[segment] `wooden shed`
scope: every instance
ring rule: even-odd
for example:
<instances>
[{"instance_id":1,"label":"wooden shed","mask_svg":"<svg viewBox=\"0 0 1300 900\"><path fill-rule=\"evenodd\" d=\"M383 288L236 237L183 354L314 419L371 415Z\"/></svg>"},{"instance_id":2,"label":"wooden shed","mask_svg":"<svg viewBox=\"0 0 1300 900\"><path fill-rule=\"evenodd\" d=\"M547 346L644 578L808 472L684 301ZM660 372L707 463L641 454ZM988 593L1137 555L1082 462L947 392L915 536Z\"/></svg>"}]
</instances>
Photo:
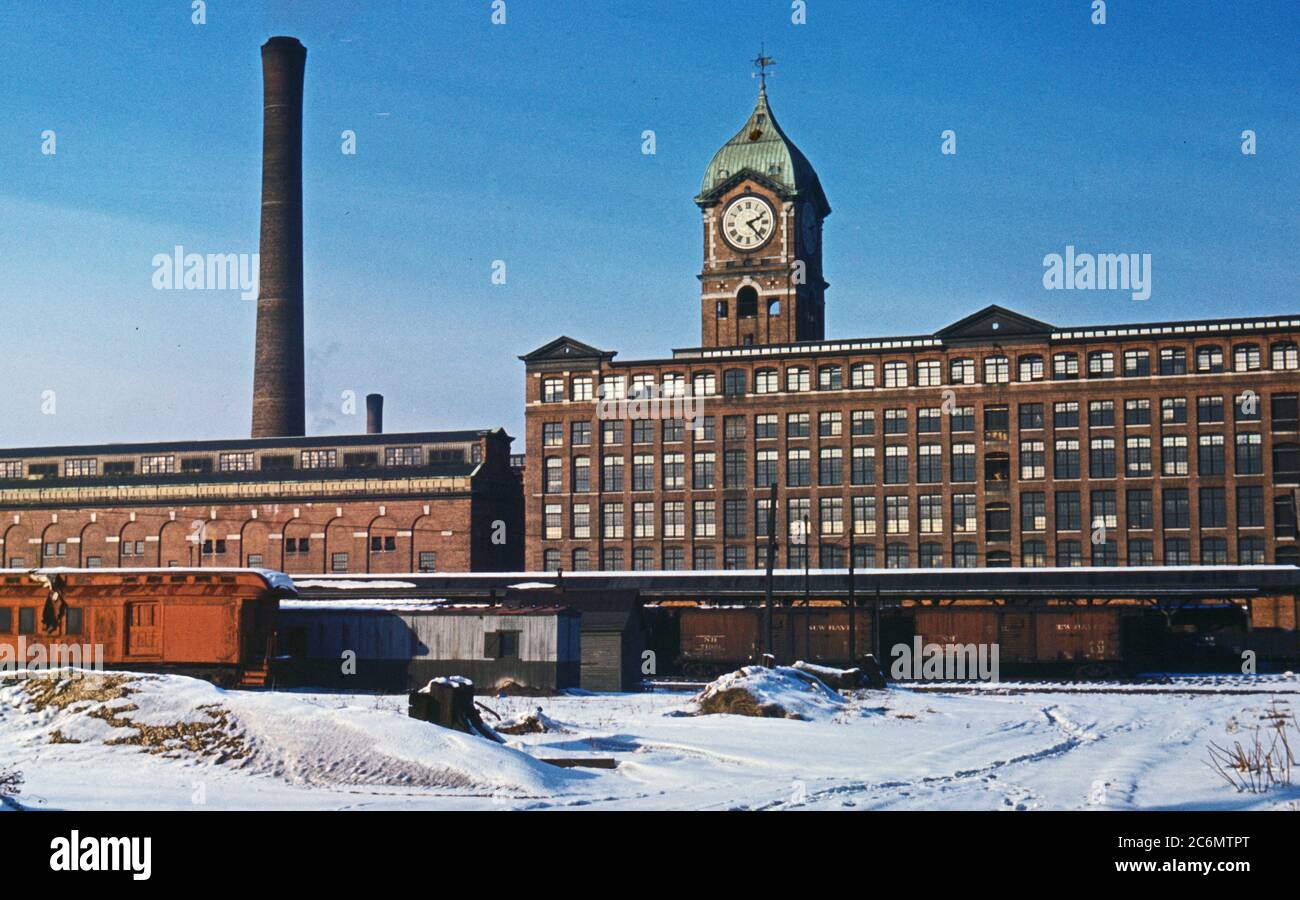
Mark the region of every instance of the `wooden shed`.
<instances>
[{"instance_id":1,"label":"wooden shed","mask_svg":"<svg viewBox=\"0 0 1300 900\"><path fill-rule=\"evenodd\" d=\"M579 686L584 690L599 692L635 691L640 689L645 641L643 620L639 592L625 589L571 589L566 585L546 595L581 614L581 673Z\"/></svg>"},{"instance_id":2,"label":"wooden shed","mask_svg":"<svg viewBox=\"0 0 1300 900\"><path fill-rule=\"evenodd\" d=\"M545 694L578 685L580 652L579 614L560 605L482 604L453 604L435 601L315 600L282 603L279 638L282 655L276 666L276 684L360 690L412 690L439 676L461 675L472 679L477 694L491 694L505 688Z\"/></svg>"}]
</instances>

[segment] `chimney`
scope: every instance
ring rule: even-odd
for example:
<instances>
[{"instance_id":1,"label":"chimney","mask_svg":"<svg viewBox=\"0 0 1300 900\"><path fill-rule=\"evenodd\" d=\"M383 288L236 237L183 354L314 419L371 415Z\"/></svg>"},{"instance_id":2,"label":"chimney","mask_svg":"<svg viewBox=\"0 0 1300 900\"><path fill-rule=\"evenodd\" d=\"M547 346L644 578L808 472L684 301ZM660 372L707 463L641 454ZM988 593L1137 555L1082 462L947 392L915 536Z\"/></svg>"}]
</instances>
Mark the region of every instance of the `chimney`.
<instances>
[{"instance_id":1,"label":"chimney","mask_svg":"<svg viewBox=\"0 0 1300 900\"><path fill-rule=\"evenodd\" d=\"M383 407L384 399L382 394L372 393L366 396L367 423L366 430L367 434L383 434Z\"/></svg>"},{"instance_id":2,"label":"chimney","mask_svg":"<svg viewBox=\"0 0 1300 900\"><path fill-rule=\"evenodd\" d=\"M302 224L302 96L306 48L294 37L271 37L262 47L264 99L260 257L252 420L253 438L305 435Z\"/></svg>"}]
</instances>

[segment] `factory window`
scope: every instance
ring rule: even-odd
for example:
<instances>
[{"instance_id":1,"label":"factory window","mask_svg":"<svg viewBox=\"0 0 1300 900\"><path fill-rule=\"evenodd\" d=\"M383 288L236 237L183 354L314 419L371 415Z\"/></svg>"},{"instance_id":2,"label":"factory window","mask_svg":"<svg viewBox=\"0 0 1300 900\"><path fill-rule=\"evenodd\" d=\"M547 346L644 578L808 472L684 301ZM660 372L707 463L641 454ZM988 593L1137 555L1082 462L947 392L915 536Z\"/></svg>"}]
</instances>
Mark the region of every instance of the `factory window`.
<instances>
[{"instance_id":1,"label":"factory window","mask_svg":"<svg viewBox=\"0 0 1300 900\"><path fill-rule=\"evenodd\" d=\"M1273 344L1271 348L1271 367L1276 370L1294 370L1300 368L1300 348L1293 342Z\"/></svg>"},{"instance_id":2,"label":"factory window","mask_svg":"<svg viewBox=\"0 0 1300 900\"><path fill-rule=\"evenodd\" d=\"M1062 352L1053 355L1053 380L1066 380L1079 378L1079 361L1076 353Z\"/></svg>"},{"instance_id":3,"label":"factory window","mask_svg":"<svg viewBox=\"0 0 1300 900\"><path fill-rule=\"evenodd\" d=\"M918 386L938 386L942 384L941 363L937 360L925 360L916 363L916 374Z\"/></svg>"},{"instance_id":4,"label":"factory window","mask_svg":"<svg viewBox=\"0 0 1300 900\"><path fill-rule=\"evenodd\" d=\"M141 457L141 473L146 475L171 474L175 472L175 457L168 455L152 455Z\"/></svg>"},{"instance_id":5,"label":"factory window","mask_svg":"<svg viewBox=\"0 0 1300 900\"><path fill-rule=\"evenodd\" d=\"M1162 438L1162 474L1170 476L1186 476L1188 472L1188 443L1186 435L1167 435Z\"/></svg>"},{"instance_id":6,"label":"factory window","mask_svg":"<svg viewBox=\"0 0 1300 900\"><path fill-rule=\"evenodd\" d=\"M818 371L818 382L820 390L839 390L843 388L843 379L841 366L836 364L828 364L820 367Z\"/></svg>"},{"instance_id":7,"label":"factory window","mask_svg":"<svg viewBox=\"0 0 1300 900\"><path fill-rule=\"evenodd\" d=\"M951 384L964 385L974 384L976 377L975 361L970 358L959 358L950 361L950 376L949 380Z\"/></svg>"},{"instance_id":8,"label":"factory window","mask_svg":"<svg viewBox=\"0 0 1300 900\"><path fill-rule=\"evenodd\" d=\"M21 607L19 610L19 634L31 634L35 633L36 610L32 607Z\"/></svg>"},{"instance_id":9,"label":"factory window","mask_svg":"<svg viewBox=\"0 0 1300 900\"><path fill-rule=\"evenodd\" d=\"M1300 426L1300 397L1296 394L1278 394L1271 397L1271 430L1276 433L1294 431Z\"/></svg>"},{"instance_id":10,"label":"factory window","mask_svg":"<svg viewBox=\"0 0 1300 900\"><path fill-rule=\"evenodd\" d=\"M395 536L372 536L370 539L370 549L372 553L378 553L395 552L396 548Z\"/></svg>"},{"instance_id":11,"label":"factory window","mask_svg":"<svg viewBox=\"0 0 1300 900\"><path fill-rule=\"evenodd\" d=\"M633 549L633 569L637 571L647 571L653 568L653 552L652 548L646 547L638 547Z\"/></svg>"},{"instance_id":12,"label":"factory window","mask_svg":"<svg viewBox=\"0 0 1300 900\"><path fill-rule=\"evenodd\" d=\"M786 370L786 390L796 392L808 391L811 387L811 370L805 366L795 366Z\"/></svg>"},{"instance_id":13,"label":"factory window","mask_svg":"<svg viewBox=\"0 0 1300 900\"><path fill-rule=\"evenodd\" d=\"M1273 449L1274 484L1300 484L1300 444L1277 444ZM1259 435L1249 435L1250 441L1246 446L1252 454L1259 453L1258 446ZM1258 471L1263 462L1252 458L1252 469ZM1238 453L1243 453L1240 435L1238 441Z\"/></svg>"},{"instance_id":14,"label":"factory window","mask_svg":"<svg viewBox=\"0 0 1300 900\"><path fill-rule=\"evenodd\" d=\"M343 464L345 469L368 469L378 467L378 454L373 452L354 452L352 453L345 453L343 457Z\"/></svg>"},{"instance_id":15,"label":"factory window","mask_svg":"<svg viewBox=\"0 0 1300 900\"><path fill-rule=\"evenodd\" d=\"M1005 406L990 406L985 408L984 417L984 435L986 440L1005 441L1009 439L1009 408Z\"/></svg>"},{"instance_id":16,"label":"factory window","mask_svg":"<svg viewBox=\"0 0 1300 900\"><path fill-rule=\"evenodd\" d=\"M420 447L390 447L385 449L385 465L391 467L418 466L422 464L422 452Z\"/></svg>"},{"instance_id":17,"label":"factory window","mask_svg":"<svg viewBox=\"0 0 1300 900\"><path fill-rule=\"evenodd\" d=\"M1160 349L1159 362L1159 374L1163 376L1180 375L1186 374L1186 350L1180 347L1172 348L1167 348Z\"/></svg>"},{"instance_id":18,"label":"factory window","mask_svg":"<svg viewBox=\"0 0 1300 900\"><path fill-rule=\"evenodd\" d=\"M874 364L868 363L857 363L850 367L850 386L853 388L869 388L875 386L875 368Z\"/></svg>"},{"instance_id":19,"label":"factory window","mask_svg":"<svg viewBox=\"0 0 1300 900\"><path fill-rule=\"evenodd\" d=\"M20 569L25 567L25 557L12 557L10 561L10 567Z\"/></svg>"},{"instance_id":20,"label":"factory window","mask_svg":"<svg viewBox=\"0 0 1300 900\"><path fill-rule=\"evenodd\" d=\"M1115 360L1113 351L1093 351L1088 354L1088 371L1089 377L1112 377L1115 372Z\"/></svg>"},{"instance_id":21,"label":"factory window","mask_svg":"<svg viewBox=\"0 0 1300 900\"><path fill-rule=\"evenodd\" d=\"M767 368L757 370L755 374L755 393L775 393L779 391L779 375L776 369Z\"/></svg>"},{"instance_id":22,"label":"factory window","mask_svg":"<svg viewBox=\"0 0 1300 900\"><path fill-rule=\"evenodd\" d=\"M348 554L344 552L331 553L331 571L335 573L346 573L348 570Z\"/></svg>"},{"instance_id":23,"label":"factory window","mask_svg":"<svg viewBox=\"0 0 1300 900\"><path fill-rule=\"evenodd\" d=\"M1046 542L1039 540L1030 540L1022 543L1021 562L1024 567L1043 567L1047 565L1047 559Z\"/></svg>"},{"instance_id":24,"label":"factory window","mask_svg":"<svg viewBox=\"0 0 1300 900\"><path fill-rule=\"evenodd\" d=\"M1149 399L1130 399L1125 401L1124 412L1124 421L1126 426L1151 425L1151 408Z\"/></svg>"},{"instance_id":25,"label":"factory window","mask_svg":"<svg viewBox=\"0 0 1300 900\"><path fill-rule=\"evenodd\" d=\"M575 376L572 380L572 399L575 401L591 401L593 398L593 378L590 376Z\"/></svg>"},{"instance_id":26,"label":"factory window","mask_svg":"<svg viewBox=\"0 0 1300 900\"><path fill-rule=\"evenodd\" d=\"M1142 377L1151 375L1150 358L1150 351L1145 349L1132 349L1124 352L1124 376L1129 377Z\"/></svg>"},{"instance_id":27,"label":"factory window","mask_svg":"<svg viewBox=\"0 0 1300 900\"><path fill-rule=\"evenodd\" d=\"M984 361L985 384L1001 384L1009 382L1009 359L1004 356L987 357Z\"/></svg>"},{"instance_id":28,"label":"factory window","mask_svg":"<svg viewBox=\"0 0 1300 900\"><path fill-rule=\"evenodd\" d=\"M885 412L885 417L884 434L906 434L908 430L908 413L907 409L887 409Z\"/></svg>"},{"instance_id":29,"label":"factory window","mask_svg":"<svg viewBox=\"0 0 1300 900\"><path fill-rule=\"evenodd\" d=\"M958 541L953 544L953 563L955 568L968 568L978 566L978 555L976 543L969 541Z\"/></svg>"},{"instance_id":30,"label":"factory window","mask_svg":"<svg viewBox=\"0 0 1300 900\"><path fill-rule=\"evenodd\" d=\"M13 479L22 478L22 462L19 460L10 460L8 461L0 461L0 479Z\"/></svg>"},{"instance_id":31,"label":"factory window","mask_svg":"<svg viewBox=\"0 0 1300 900\"><path fill-rule=\"evenodd\" d=\"M1079 403L1075 401L1054 402L1053 411L1053 420L1054 428L1077 428L1079 424Z\"/></svg>"},{"instance_id":32,"label":"factory window","mask_svg":"<svg viewBox=\"0 0 1300 900\"><path fill-rule=\"evenodd\" d=\"M1144 538L1129 539L1128 545L1127 566L1149 566L1154 564L1154 552L1152 540Z\"/></svg>"},{"instance_id":33,"label":"factory window","mask_svg":"<svg viewBox=\"0 0 1300 900\"><path fill-rule=\"evenodd\" d=\"M94 458L81 458L77 459L66 459L64 465L64 475L67 477L83 477L94 476L98 474L98 460Z\"/></svg>"},{"instance_id":34,"label":"factory window","mask_svg":"<svg viewBox=\"0 0 1300 900\"><path fill-rule=\"evenodd\" d=\"M285 552L290 555L301 554L306 554L310 552L310 539L306 537L300 538L285 538Z\"/></svg>"},{"instance_id":35,"label":"factory window","mask_svg":"<svg viewBox=\"0 0 1300 900\"><path fill-rule=\"evenodd\" d=\"M1161 424L1185 424L1187 420L1187 399L1181 398L1161 398Z\"/></svg>"},{"instance_id":36,"label":"factory window","mask_svg":"<svg viewBox=\"0 0 1300 900\"><path fill-rule=\"evenodd\" d=\"M57 557L65 557L67 553L67 544L64 542L48 542L43 545L44 552L43 556L46 558Z\"/></svg>"},{"instance_id":37,"label":"factory window","mask_svg":"<svg viewBox=\"0 0 1300 900\"><path fill-rule=\"evenodd\" d=\"M260 568L263 564L263 556L260 554L249 554L247 560L247 566L253 568Z\"/></svg>"},{"instance_id":38,"label":"factory window","mask_svg":"<svg viewBox=\"0 0 1300 900\"><path fill-rule=\"evenodd\" d=\"M235 472L252 471L254 467L254 453L250 451L240 451L236 452L224 452L219 454L218 469L223 472Z\"/></svg>"},{"instance_id":39,"label":"factory window","mask_svg":"<svg viewBox=\"0 0 1300 900\"><path fill-rule=\"evenodd\" d=\"M334 469L338 464L338 450L303 450L302 455L302 469Z\"/></svg>"},{"instance_id":40,"label":"factory window","mask_svg":"<svg viewBox=\"0 0 1300 900\"><path fill-rule=\"evenodd\" d=\"M1018 361L1019 371L1019 380L1023 382L1042 380L1045 373L1043 356L1034 354L1021 356Z\"/></svg>"},{"instance_id":41,"label":"factory window","mask_svg":"<svg viewBox=\"0 0 1300 900\"><path fill-rule=\"evenodd\" d=\"M712 396L717 394L716 375L711 372L696 372L693 377L693 388L694 396Z\"/></svg>"},{"instance_id":42,"label":"factory window","mask_svg":"<svg viewBox=\"0 0 1300 900\"><path fill-rule=\"evenodd\" d=\"M86 558L86 568L97 568L102 566L102 557L98 556L91 556Z\"/></svg>"},{"instance_id":43,"label":"factory window","mask_svg":"<svg viewBox=\"0 0 1300 900\"><path fill-rule=\"evenodd\" d=\"M562 378L556 377L549 377L542 380L542 396L543 402L550 403L563 401L564 397L564 382Z\"/></svg>"},{"instance_id":44,"label":"factory window","mask_svg":"<svg viewBox=\"0 0 1300 900\"><path fill-rule=\"evenodd\" d=\"M1198 372L1205 373L1222 373L1224 366L1224 360L1222 348L1218 346L1203 346L1196 349L1196 367Z\"/></svg>"},{"instance_id":45,"label":"factory window","mask_svg":"<svg viewBox=\"0 0 1300 900\"><path fill-rule=\"evenodd\" d=\"M884 387L889 388L899 388L908 386L908 366L906 362L892 361L884 364Z\"/></svg>"},{"instance_id":46,"label":"factory window","mask_svg":"<svg viewBox=\"0 0 1300 900\"><path fill-rule=\"evenodd\" d=\"M219 555L227 552L226 539L209 539L202 542L202 555Z\"/></svg>"},{"instance_id":47,"label":"factory window","mask_svg":"<svg viewBox=\"0 0 1300 900\"><path fill-rule=\"evenodd\" d=\"M128 541L120 542L120 552L123 557L142 557L144 554L144 541Z\"/></svg>"},{"instance_id":48,"label":"factory window","mask_svg":"<svg viewBox=\"0 0 1300 900\"><path fill-rule=\"evenodd\" d=\"M1199 424L1214 423L1222 423L1224 419L1224 404L1222 396L1198 397L1197 406L1197 420Z\"/></svg>"},{"instance_id":49,"label":"factory window","mask_svg":"<svg viewBox=\"0 0 1300 900\"><path fill-rule=\"evenodd\" d=\"M1234 371L1239 372L1251 371L1260 369L1262 365L1262 355L1259 345L1253 344L1236 345L1233 352L1234 364Z\"/></svg>"}]
</instances>

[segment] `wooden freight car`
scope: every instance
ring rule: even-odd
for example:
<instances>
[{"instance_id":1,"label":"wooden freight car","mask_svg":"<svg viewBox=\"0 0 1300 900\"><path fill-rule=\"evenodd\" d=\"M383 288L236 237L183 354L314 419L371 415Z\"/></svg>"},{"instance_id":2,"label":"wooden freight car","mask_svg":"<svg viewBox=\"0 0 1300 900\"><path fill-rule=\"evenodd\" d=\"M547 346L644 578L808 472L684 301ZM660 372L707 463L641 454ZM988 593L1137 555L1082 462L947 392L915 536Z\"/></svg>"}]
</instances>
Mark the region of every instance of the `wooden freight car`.
<instances>
[{"instance_id":1,"label":"wooden freight car","mask_svg":"<svg viewBox=\"0 0 1300 900\"><path fill-rule=\"evenodd\" d=\"M291 579L282 573L261 569L189 568L76 569L50 568L25 571L0 570L0 651L19 668L66 665L138 671L163 671L198 676L225 686L257 687L265 683L273 653L279 599L297 595Z\"/></svg>"},{"instance_id":2,"label":"wooden freight car","mask_svg":"<svg viewBox=\"0 0 1300 900\"><path fill-rule=\"evenodd\" d=\"M1039 608L1032 610L988 606L984 607L961 607L917 608L913 613L913 628L924 644L999 645L999 666L1015 668L1032 666L1044 669L1057 669L1084 677L1098 677L1118 674L1123 666L1121 635L1121 610L1116 608L1060 606Z\"/></svg>"},{"instance_id":3,"label":"wooden freight car","mask_svg":"<svg viewBox=\"0 0 1300 900\"><path fill-rule=\"evenodd\" d=\"M677 654L660 650L671 668L684 675L704 677L761 662L765 623L764 608L756 606L700 607L661 607L651 610L651 640L666 633L677 635ZM850 663L848 611L842 607L830 606L795 607L777 606L772 611L773 644L778 661L785 664L799 659L822 665L845 665ZM870 611L859 610L855 618L855 661L873 652L874 643Z\"/></svg>"}]
</instances>

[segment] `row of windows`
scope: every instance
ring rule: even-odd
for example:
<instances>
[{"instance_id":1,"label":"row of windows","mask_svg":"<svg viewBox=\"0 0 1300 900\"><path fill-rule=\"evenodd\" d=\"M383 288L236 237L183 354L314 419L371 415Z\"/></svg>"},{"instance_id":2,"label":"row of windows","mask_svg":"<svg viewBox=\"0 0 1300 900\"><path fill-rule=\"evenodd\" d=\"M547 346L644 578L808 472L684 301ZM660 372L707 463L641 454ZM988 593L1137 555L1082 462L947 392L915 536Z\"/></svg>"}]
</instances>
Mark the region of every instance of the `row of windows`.
<instances>
[{"instance_id":1,"label":"row of windows","mask_svg":"<svg viewBox=\"0 0 1300 900\"><path fill-rule=\"evenodd\" d=\"M1048 478L1048 451L1051 447L1051 476L1062 481L1082 478L1085 449L1088 478L1093 479L1152 477L1154 473L1153 437L1128 435L1120 445L1114 437L1092 437L1085 445L1078 438L1026 439L1019 443L1018 472L1021 482ZM813 483L813 450L786 448L784 480L780 478L781 454L777 449L757 449L751 471L748 450L724 450L719 483L719 454L713 451L694 451L689 464L691 490L762 488L781 482L787 487L810 487ZM883 483L894 485L950 482L965 483L978 481L976 446L974 442L953 442L946 473L942 443L918 443L915 468L911 467L912 448L905 443L889 444L883 448ZM601 460L599 487L605 492L668 490L687 490L687 453L669 451L657 468L654 453L633 454L630 466L623 455L605 455ZM876 484L878 448L871 444L848 447L820 446L816 453L816 485L826 487L847 484L867 485ZM1236 475L1264 474L1263 437L1254 431L1235 434L1232 472ZM1202 476L1227 475L1226 435L1214 433L1196 436L1197 473ZM1183 478L1191 474L1189 436L1165 435L1160 438L1160 475ZM1285 442L1271 449L1275 484L1300 483L1300 445ZM591 493L595 484L590 456L569 458L569 493ZM990 483L1010 482L1013 470L1011 453L985 451L983 478ZM545 457L541 487L544 494L564 493L564 457Z\"/></svg>"},{"instance_id":2,"label":"row of windows","mask_svg":"<svg viewBox=\"0 0 1300 900\"><path fill-rule=\"evenodd\" d=\"M1012 566L1012 553L1007 550L990 550L981 558L977 545L970 541L954 541L950 547L938 542L921 542L918 547L896 542L884 544L884 568ZM1019 564L1026 567L1061 566L1119 566L1118 546L1112 540L1086 545L1080 540L1064 539L1055 541L1032 540L1022 543ZM1127 541L1125 565L1192 565L1192 543L1188 538L1170 537L1161 541L1161 559L1156 560L1156 541L1144 537ZM815 554L819 568L846 568L849 548L836 544L822 544L813 550L806 546L792 545L784 549L784 566L797 569L811 563ZM686 568L686 547L665 547L658 551L651 547L633 547L631 557L632 570L682 570ZM753 549L743 546L722 547L721 568L734 570L763 567L767 560L767 548L761 544ZM1200 540L1200 565L1228 565L1228 542L1225 538L1209 537ZM1266 564L1265 547L1260 538L1241 537L1237 546L1237 563L1244 565ZM697 570L719 569L719 552L714 546L691 547L691 567ZM853 549L856 568L876 568L880 557L875 544L857 544ZM602 570L615 571L627 569L623 548L605 548L599 558ZM571 571L591 571L595 555L587 548L577 548L568 556ZM1274 562L1292 565L1300 564L1300 556L1294 547L1278 550ZM543 567L553 572L561 566L560 551L552 549L543 552Z\"/></svg>"},{"instance_id":3,"label":"row of windows","mask_svg":"<svg viewBox=\"0 0 1300 900\"><path fill-rule=\"evenodd\" d=\"M300 469L328 469L345 468L373 468L381 465L378 451L340 453L335 449L302 450L297 460ZM177 456L173 454L142 455L138 462L139 473L146 476L214 472L214 459L210 456ZM59 477L59 463L28 463L25 475L23 460L2 460L0 464L0 479ZM248 472L259 468L253 451L231 451L217 454L215 472ZM382 464L387 467L411 467L423 465L424 451L419 446L384 447ZM64 460L62 470L63 477L97 477L102 473L98 458L70 458ZM260 457L260 470L271 471L294 469L295 459L292 454L265 454ZM137 470L136 460L104 461L101 469L104 476L134 475ZM434 449L428 452L429 463L465 462L463 449ZM472 453L473 461L478 462L479 451L476 444Z\"/></svg>"},{"instance_id":4,"label":"row of windows","mask_svg":"<svg viewBox=\"0 0 1300 900\"><path fill-rule=\"evenodd\" d=\"M988 502L981 517L975 493L952 494L946 505L942 494L922 494L913 502L908 495L868 496L786 499L784 513L792 543L814 532L826 537L846 534L846 527L859 536L911 533L914 523L919 534L943 534L946 525L954 533L976 533L982 526L988 541L1009 541L1013 526L1013 511L1010 502ZM599 535L606 539L685 539L688 513L692 538L748 538L752 514L753 537L770 535L772 501L737 499L630 503L631 520L627 520L628 505L618 501L600 503ZM1084 494L1074 490L1024 492L1019 498L1019 527L1024 533L1045 532L1051 524L1056 532L1091 530L1104 534L1107 530L1149 531L1156 527L1157 495L1150 489L1129 489L1122 494L1124 517L1120 515L1121 494L1115 490L1093 490L1086 495L1088 518L1084 519ZM1235 504L1235 526L1240 529L1264 528L1267 495L1261 486L1241 486L1231 494L1224 488L1165 488L1158 494L1161 530L1191 529L1194 498L1197 524L1204 529L1229 527L1229 502ZM1296 506L1291 493L1273 496L1274 536L1283 539L1296 537ZM593 504L574 503L569 512L568 537L577 541L594 538ZM542 539L559 541L565 537L564 507L560 504L543 505Z\"/></svg>"},{"instance_id":5,"label":"row of windows","mask_svg":"<svg viewBox=\"0 0 1300 900\"><path fill-rule=\"evenodd\" d=\"M974 385L981 380L986 384L1003 384L1011 382L1012 358L996 354L977 361L974 357L949 358L945 380L942 359L883 362L878 383L876 363L862 362L845 367L835 362L816 367L815 383L818 390L877 388L930 387L945 385ZM1187 348L1181 347L1162 347L1154 357L1149 349L1130 349L1119 355L1109 350L1090 351L1082 355L1073 351L1058 352L1050 356L1050 375L1053 380L1079 379L1082 370L1089 378L1165 376L1186 375L1189 371ZM568 379L569 399L580 401L686 396L709 396L719 394L718 373L708 371L692 373L688 392L685 373L664 373L658 382L652 372L632 375L630 390L626 374L603 375L598 386L593 376L581 375ZM814 384L813 367L800 364L784 368L759 368L753 372L753 393L792 392L812 391ZM1235 344L1231 349L1232 371L1241 373L1263 370L1263 351L1259 343ZM1014 359L1017 382L1041 381L1049 377L1048 359L1040 354L1023 354ZM1219 345L1206 345L1195 348L1194 371L1205 375L1226 372L1224 349ZM1272 370L1287 371L1300 369L1300 350L1295 342L1276 342L1268 350ZM724 369L721 386L723 395L749 394L749 369ZM542 378L542 402L560 402L566 400L566 379L558 375Z\"/></svg>"},{"instance_id":6,"label":"row of windows","mask_svg":"<svg viewBox=\"0 0 1300 900\"><path fill-rule=\"evenodd\" d=\"M1086 421L1089 428L1111 428L1121 421L1127 428L1153 425L1153 401L1144 397L1121 400L1030 402L1017 404L1017 424L1021 431L1045 429L1049 416L1053 429L1074 429ZM683 442L689 429L696 442L711 442L717 439L717 416L699 416L689 424L683 419L608 419L600 421L602 444L621 445L630 437L632 444L654 444L657 431L664 443ZM848 410L847 429L852 436L876 435L879 422L884 434L908 434L911 416L907 408L891 408L878 412L873 409ZM916 434L941 434L944 417L949 419L950 433L975 432L975 406L925 407L915 410ZM1283 433L1300 430L1300 394L1272 394L1268 399L1272 431ZM1010 406L984 405L984 434L989 440L1007 440L1010 433ZM1222 424L1228 419L1224 395L1197 396L1195 403L1197 424ZM1249 390L1233 398L1231 409L1233 422L1260 422L1265 400ZM1189 398L1167 397L1159 399L1159 424L1173 426L1189 423ZM816 432L819 437L836 437L846 433L845 411L831 410L816 412ZM784 434L790 440L813 435L814 412L786 412ZM780 433L780 417L773 412L752 416L755 440L776 439ZM723 440L745 440L750 417L743 415L723 416ZM570 421L568 430L571 447L592 446L593 424L589 421ZM547 448L564 446L565 422L545 422L542 426L542 444Z\"/></svg>"}]
</instances>

